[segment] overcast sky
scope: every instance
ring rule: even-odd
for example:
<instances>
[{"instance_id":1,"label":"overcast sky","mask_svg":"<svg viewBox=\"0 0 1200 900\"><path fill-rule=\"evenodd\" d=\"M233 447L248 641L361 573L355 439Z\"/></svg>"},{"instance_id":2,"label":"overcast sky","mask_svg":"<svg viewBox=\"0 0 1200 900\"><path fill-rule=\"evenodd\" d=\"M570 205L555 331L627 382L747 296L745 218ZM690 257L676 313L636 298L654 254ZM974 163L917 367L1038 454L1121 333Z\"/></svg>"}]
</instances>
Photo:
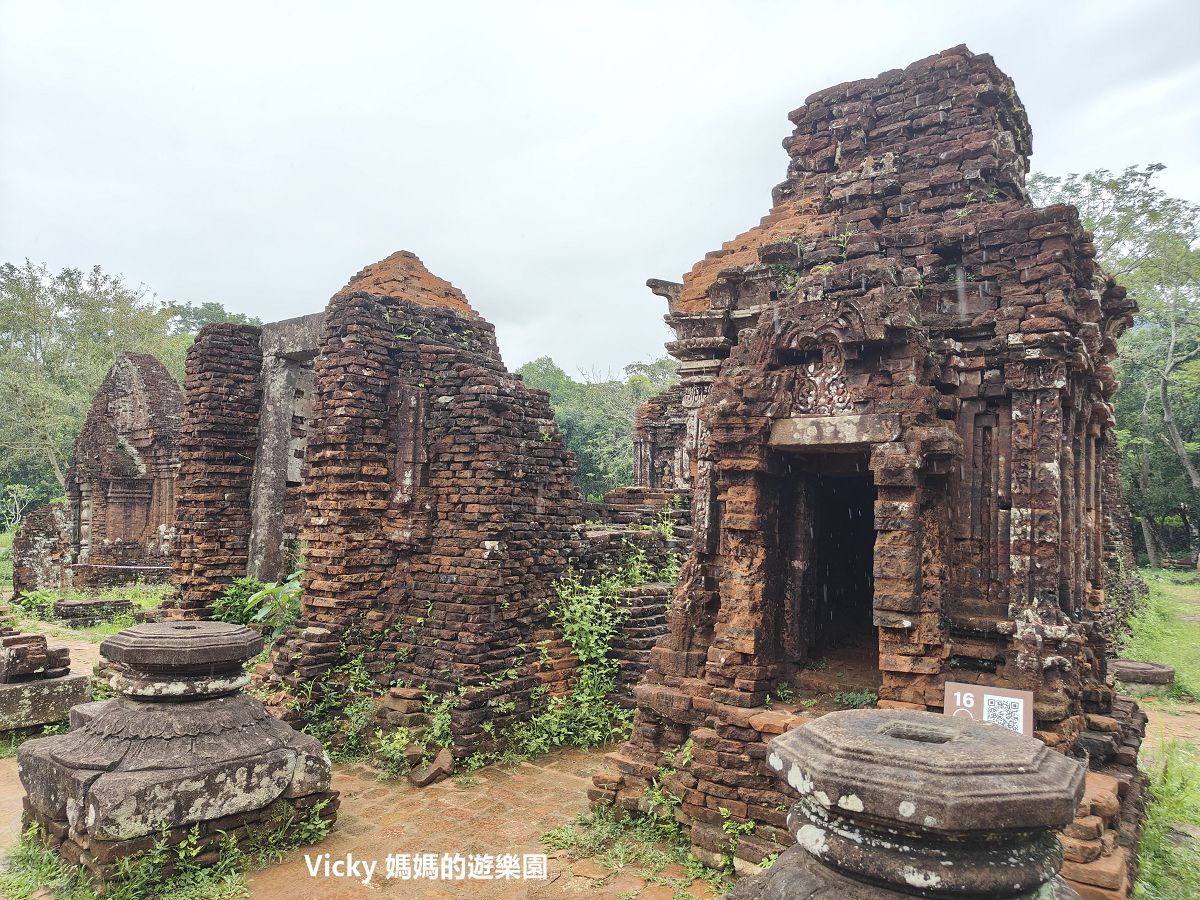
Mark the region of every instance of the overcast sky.
<instances>
[{"instance_id":1,"label":"overcast sky","mask_svg":"<svg viewBox=\"0 0 1200 900\"><path fill-rule=\"evenodd\" d=\"M628 362L662 356L664 302L643 287L646 277L678 279L704 253L758 221L786 167L787 113L818 89L896 68L961 42L987 53L1014 79L1035 131L1033 168L1055 174L1158 161L1169 166L1161 181L1170 193L1200 202L1200 4L1194 2L868 3L741 2L543 3L483 2L70 2L0 0L0 261L42 260L54 268L100 265L171 300L208 301L269 320L315 312L360 268L401 248L413 250L494 324L510 367L548 353L569 371L617 372Z\"/></svg>"}]
</instances>

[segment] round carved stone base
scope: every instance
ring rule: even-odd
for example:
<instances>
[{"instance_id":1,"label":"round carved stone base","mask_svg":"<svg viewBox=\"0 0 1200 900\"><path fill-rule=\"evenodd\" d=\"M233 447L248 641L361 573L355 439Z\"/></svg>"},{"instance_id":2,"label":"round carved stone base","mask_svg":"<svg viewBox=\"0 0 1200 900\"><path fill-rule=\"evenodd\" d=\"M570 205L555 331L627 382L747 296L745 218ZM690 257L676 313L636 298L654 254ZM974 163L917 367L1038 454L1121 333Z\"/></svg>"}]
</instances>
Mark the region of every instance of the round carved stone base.
<instances>
[{"instance_id":1,"label":"round carved stone base","mask_svg":"<svg viewBox=\"0 0 1200 900\"><path fill-rule=\"evenodd\" d=\"M1008 897L1014 900L1080 900L1080 895L1058 876L1032 891L1008 894L959 892L950 894L936 893L915 886L910 892L852 879L820 863L799 846L793 846L781 854L773 866L762 875L742 880L726 896L728 900L902 900L916 896L932 897L955 896L964 898L985 896L990 897Z\"/></svg>"}]
</instances>

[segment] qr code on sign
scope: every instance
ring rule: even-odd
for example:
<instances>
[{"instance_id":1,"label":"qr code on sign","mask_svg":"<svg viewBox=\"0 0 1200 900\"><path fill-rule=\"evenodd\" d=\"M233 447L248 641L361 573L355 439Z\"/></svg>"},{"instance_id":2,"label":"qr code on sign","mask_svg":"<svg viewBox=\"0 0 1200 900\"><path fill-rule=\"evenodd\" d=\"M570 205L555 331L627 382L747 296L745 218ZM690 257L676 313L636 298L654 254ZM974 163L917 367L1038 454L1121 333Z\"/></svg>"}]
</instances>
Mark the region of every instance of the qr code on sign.
<instances>
[{"instance_id":1,"label":"qr code on sign","mask_svg":"<svg viewBox=\"0 0 1200 900\"><path fill-rule=\"evenodd\" d=\"M1019 698L1008 698L989 695L984 695L984 721L996 724L1021 734L1022 726L1024 701Z\"/></svg>"}]
</instances>

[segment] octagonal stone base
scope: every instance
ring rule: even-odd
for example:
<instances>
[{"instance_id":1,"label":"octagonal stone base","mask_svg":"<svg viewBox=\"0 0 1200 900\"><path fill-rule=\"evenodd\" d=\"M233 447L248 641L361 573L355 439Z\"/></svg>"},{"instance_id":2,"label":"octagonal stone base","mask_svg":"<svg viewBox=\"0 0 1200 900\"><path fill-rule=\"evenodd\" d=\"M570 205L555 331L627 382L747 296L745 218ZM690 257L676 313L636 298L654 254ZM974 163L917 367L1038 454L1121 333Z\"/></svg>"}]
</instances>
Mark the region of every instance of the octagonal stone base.
<instances>
[{"instance_id":1,"label":"octagonal stone base","mask_svg":"<svg viewBox=\"0 0 1200 900\"><path fill-rule=\"evenodd\" d=\"M915 885L912 893L899 891L850 879L835 870L820 863L796 844L783 852L772 867L762 875L740 881L727 896L727 900L832 900L901 900L915 896L933 896ZM1058 876L1031 892L1008 894L965 895L961 896L1011 897L1015 900L1080 900L1080 895Z\"/></svg>"}]
</instances>

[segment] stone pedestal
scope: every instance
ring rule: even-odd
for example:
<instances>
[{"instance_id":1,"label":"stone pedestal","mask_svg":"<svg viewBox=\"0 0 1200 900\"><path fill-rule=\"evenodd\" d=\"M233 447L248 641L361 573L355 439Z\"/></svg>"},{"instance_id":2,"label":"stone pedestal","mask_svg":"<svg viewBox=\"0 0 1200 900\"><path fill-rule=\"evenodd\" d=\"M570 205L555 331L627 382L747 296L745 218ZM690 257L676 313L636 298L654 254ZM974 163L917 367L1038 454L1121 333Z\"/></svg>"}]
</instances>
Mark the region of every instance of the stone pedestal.
<instances>
[{"instance_id":1,"label":"stone pedestal","mask_svg":"<svg viewBox=\"0 0 1200 900\"><path fill-rule=\"evenodd\" d=\"M800 794L787 819L797 842L764 874L739 883L729 897L739 900L783 900L787 898L860 898L864 900L917 896L950 897L1077 898L1078 894L1057 877L1063 855L1053 830L1070 822L1084 791L1084 767L1038 742L997 727L916 711L853 710L826 715L769 742L769 766Z\"/></svg>"},{"instance_id":2,"label":"stone pedestal","mask_svg":"<svg viewBox=\"0 0 1200 900\"><path fill-rule=\"evenodd\" d=\"M87 700L90 694L90 679L88 675L70 672L69 648L49 646L44 635L19 633L14 628L0 628L0 733L25 729L41 725L66 721L72 706Z\"/></svg>"},{"instance_id":3,"label":"stone pedestal","mask_svg":"<svg viewBox=\"0 0 1200 900\"><path fill-rule=\"evenodd\" d=\"M1173 667L1163 664L1122 659L1109 659L1107 665L1109 673L1120 681L1123 689L1136 696L1166 693L1175 680L1175 672Z\"/></svg>"},{"instance_id":4,"label":"stone pedestal","mask_svg":"<svg viewBox=\"0 0 1200 900\"><path fill-rule=\"evenodd\" d=\"M73 710L71 733L26 742L18 752L19 775L26 792L26 819L38 822L68 860L85 865L99 881L107 878L117 859L148 850L158 839L174 845L185 838L189 828L199 824L202 840L225 830L241 840L267 819L278 820L291 810L306 810L325 800L320 814L332 820L336 810L336 793L330 790L330 763L320 743L270 716L259 701L238 692L248 681L242 666L263 647L261 637L250 629L222 622L178 622L137 625L102 642L101 652L111 666L110 684L119 697Z\"/></svg>"}]
</instances>

